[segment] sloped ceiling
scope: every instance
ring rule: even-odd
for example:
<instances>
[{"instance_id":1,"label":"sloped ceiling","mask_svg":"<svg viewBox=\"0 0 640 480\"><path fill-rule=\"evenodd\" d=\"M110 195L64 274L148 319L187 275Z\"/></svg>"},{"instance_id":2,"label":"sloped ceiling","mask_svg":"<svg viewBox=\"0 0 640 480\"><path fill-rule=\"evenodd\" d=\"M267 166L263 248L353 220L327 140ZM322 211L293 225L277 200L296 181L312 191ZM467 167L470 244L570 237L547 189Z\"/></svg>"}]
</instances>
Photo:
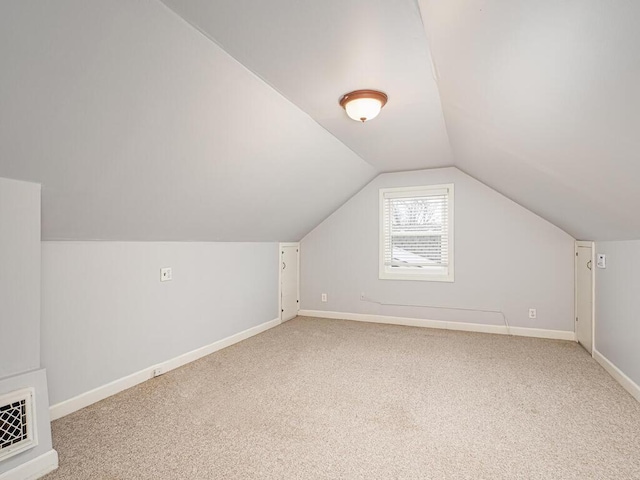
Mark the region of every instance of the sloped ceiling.
<instances>
[{"instance_id":1,"label":"sloped ceiling","mask_svg":"<svg viewBox=\"0 0 640 480\"><path fill-rule=\"evenodd\" d=\"M311 116L320 124L368 162L382 171L412 170L448 165L453 162L419 8L414 0L377 1L365 0L273 0L267 1L245 0L162 0L171 8ZM390 98L383 115L364 125L349 119L338 103L343 94L363 87L387 92Z\"/></svg>"},{"instance_id":2,"label":"sloped ceiling","mask_svg":"<svg viewBox=\"0 0 640 480\"><path fill-rule=\"evenodd\" d=\"M43 183L43 239L282 241L299 239L376 175L376 170L291 103L159 2L59 0L55 2L26 1L1 2L0 14L0 176Z\"/></svg>"},{"instance_id":3,"label":"sloped ceiling","mask_svg":"<svg viewBox=\"0 0 640 480\"><path fill-rule=\"evenodd\" d=\"M640 203L640 28L640 2L485 0L324 0L241 0L57 1L26 0L0 3L0 176L43 182L43 235L44 239L205 240L298 240L379 172L455 165L580 239L640 239L640 217L634 210ZM375 88L388 92L390 100L379 117L363 125L349 119L337 103L341 95L356 88Z\"/></svg>"},{"instance_id":4,"label":"sloped ceiling","mask_svg":"<svg viewBox=\"0 0 640 480\"><path fill-rule=\"evenodd\" d=\"M640 238L640 218L629 205L640 205L640 137L636 133L640 124L640 31L636 24L640 14L640 2L497 0L432 0L381 2L362 0L313 2L288 0L258 2L251 0L163 0L166 4L313 117L329 131L381 171L405 170L453 164L577 237L585 239ZM390 101L379 118L364 126L349 121L335 106L340 95L353 88L377 87L389 93ZM439 123L442 112L446 121L446 132ZM437 77L437 85L431 70L432 55ZM424 39L417 30L425 28Z\"/></svg>"},{"instance_id":5,"label":"sloped ceiling","mask_svg":"<svg viewBox=\"0 0 640 480\"><path fill-rule=\"evenodd\" d=\"M438 82L447 128L458 167L559 226L577 238L599 240L640 238L640 134L640 1L568 0L508 0L419 0L438 76Z\"/></svg>"}]
</instances>

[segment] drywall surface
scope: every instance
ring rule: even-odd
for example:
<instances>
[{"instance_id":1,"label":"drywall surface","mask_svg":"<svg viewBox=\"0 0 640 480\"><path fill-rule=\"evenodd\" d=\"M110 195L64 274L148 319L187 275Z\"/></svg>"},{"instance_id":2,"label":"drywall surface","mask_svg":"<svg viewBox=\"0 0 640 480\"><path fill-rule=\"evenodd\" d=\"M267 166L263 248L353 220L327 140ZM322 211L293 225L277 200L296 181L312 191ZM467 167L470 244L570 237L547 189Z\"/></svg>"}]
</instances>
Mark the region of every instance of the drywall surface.
<instances>
[{"instance_id":1,"label":"drywall surface","mask_svg":"<svg viewBox=\"0 0 640 480\"><path fill-rule=\"evenodd\" d=\"M40 185L0 177L0 395L33 386L35 393L37 446L14 456L0 463L0 476L52 450L46 371L40 368L40 306L41 284L40 209Z\"/></svg>"},{"instance_id":2,"label":"drywall surface","mask_svg":"<svg viewBox=\"0 0 640 480\"><path fill-rule=\"evenodd\" d=\"M175 357L278 317L278 245L273 243L94 242L42 242L43 291L42 360L48 372L51 403L55 404L143 369ZM160 267L172 267L173 281L160 282Z\"/></svg>"},{"instance_id":3,"label":"drywall surface","mask_svg":"<svg viewBox=\"0 0 640 480\"><path fill-rule=\"evenodd\" d=\"M415 0L376 1L364 0L325 0L317 2L282 0L259 1L251 0L161 0L167 5L211 38L235 58L296 104L342 142L381 171L401 171L452 165L453 157L442 113L437 83L418 5ZM381 89L391 96L382 114L364 128L351 120L337 103L341 95L359 88Z\"/></svg>"},{"instance_id":4,"label":"drywall surface","mask_svg":"<svg viewBox=\"0 0 640 480\"><path fill-rule=\"evenodd\" d=\"M640 386L640 241L622 241L620 242L597 242L596 247L596 254L606 254L606 269L596 268L596 311L595 348L633 381Z\"/></svg>"},{"instance_id":5,"label":"drywall surface","mask_svg":"<svg viewBox=\"0 0 640 480\"><path fill-rule=\"evenodd\" d=\"M640 217L634 209L622 206L640 204L640 164L637 160L640 143L638 128L640 121L640 90L638 86L640 67L638 60L640 1L560 0L456 0L450 1L418 0L434 62L447 130L455 156L456 166L559 226L576 238L587 240L627 240L640 238Z\"/></svg>"},{"instance_id":6,"label":"drywall surface","mask_svg":"<svg viewBox=\"0 0 640 480\"><path fill-rule=\"evenodd\" d=\"M0 463L0 475L24 464L52 450L52 444L49 411L49 403L47 389L47 379L45 369L40 369L26 373L4 378L0 380L0 395L29 387L33 387L35 391L36 422L38 445L31 449L16 455Z\"/></svg>"},{"instance_id":7,"label":"drywall surface","mask_svg":"<svg viewBox=\"0 0 640 480\"><path fill-rule=\"evenodd\" d=\"M40 185L0 178L0 374L0 378L38 368L40 363Z\"/></svg>"},{"instance_id":8,"label":"drywall surface","mask_svg":"<svg viewBox=\"0 0 640 480\"><path fill-rule=\"evenodd\" d=\"M477 310L502 311L512 326L568 331L574 330L574 239L556 227L455 168L438 169L380 175L303 239L301 245L301 309L371 314L449 321L490 324L503 324L501 314L482 312ZM455 283L388 280L378 280L379 244L379 189L385 187L428 185L455 183ZM376 302L418 306L385 306L359 299L361 294ZM537 308L537 320L528 319L528 308ZM321 293L328 293L328 303L321 302ZM424 305L449 308L425 308Z\"/></svg>"},{"instance_id":9,"label":"drywall surface","mask_svg":"<svg viewBox=\"0 0 640 480\"><path fill-rule=\"evenodd\" d=\"M42 183L43 220L41 237L46 240L227 241L297 241L375 176L376 170L298 108L159 1L109 1L59 0L53 1L0 1L0 176ZM332 105L341 114L336 92Z\"/></svg>"}]
</instances>

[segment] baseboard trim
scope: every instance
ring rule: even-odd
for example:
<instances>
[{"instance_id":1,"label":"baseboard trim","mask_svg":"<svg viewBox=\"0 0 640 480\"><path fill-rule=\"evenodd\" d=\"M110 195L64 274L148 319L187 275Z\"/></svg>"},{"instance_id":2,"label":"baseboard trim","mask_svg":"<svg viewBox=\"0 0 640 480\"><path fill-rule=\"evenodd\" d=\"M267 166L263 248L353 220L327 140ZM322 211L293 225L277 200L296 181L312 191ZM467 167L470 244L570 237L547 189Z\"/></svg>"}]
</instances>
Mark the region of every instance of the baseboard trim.
<instances>
[{"instance_id":1,"label":"baseboard trim","mask_svg":"<svg viewBox=\"0 0 640 480\"><path fill-rule=\"evenodd\" d=\"M186 353L158 364L150 366L144 369L59 403L50 407L50 416L52 421L60 418L127 389L153 378L153 373L156 368L161 368L164 373L177 368L232 345L263 332L280 324L280 319L276 318L205 346Z\"/></svg>"},{"instance_id":2,"label":"baseboard trim","mask_svg":"<svg viewBox=\"0 0 640 480\"><path fill-rule=\"evenodd\" d=\"M550 339L554 339L575 341L575 333L572 331L564 331L540 329L521 327L510 327L509 329L504 325L492 325L444 321L380 315L349 313L311 310L300 310L298 314L304 316L333 319L339 319L364 322L408 326L464 331L483 333L500 334L504 335L509 334L520 336Z\"/></svg>"},{"instance_id":3,"label":"baseboard trim","mask_svg":"<svg viewBox=\"0 0 640 480\"><path fill-rule=\"evenodd\" d=\"M510 334L516 336L561 340L576 341L575 331L564 331L523 327L510 327Z\"/></svg>"},{"instance_id":4,"label":"baseboard trim","mask_svg":"<svg viewBox=\"0 0 640 480\"><path fill-rule=\"evenodd\" d=\"M602 354L595 349L593 352L593 358L626 390L638 401L640 402L640 386L638 385Z\"/></svg>"},{"instance_id":5,"label":"baseboard trim","mask_svg":"<svg viewBox=\"0 0 640 480\"><path fill-rule=\"evenodd\" d=\"M34 480L42 477L58 468L58 455L56 451L52 449L46 453L39 456L19 466L0 475L0 480Z\"/></svg>"}]
</instances>

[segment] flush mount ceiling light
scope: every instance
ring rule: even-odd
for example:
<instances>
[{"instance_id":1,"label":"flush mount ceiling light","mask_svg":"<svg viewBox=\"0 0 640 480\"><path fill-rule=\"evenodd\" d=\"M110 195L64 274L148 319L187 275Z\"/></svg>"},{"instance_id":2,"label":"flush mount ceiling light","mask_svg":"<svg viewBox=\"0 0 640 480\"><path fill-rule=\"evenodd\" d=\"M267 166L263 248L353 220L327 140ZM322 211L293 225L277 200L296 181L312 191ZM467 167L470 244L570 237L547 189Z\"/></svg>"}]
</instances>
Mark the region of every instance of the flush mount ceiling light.
<instances>
[{"instance_id":1,"label":"flush mount ceiling light","mask_svg":"<svg viewBox=\"0 0 640 480\"><path fill-rule=\"evenodd\" d=\"M348 116L354 120L364 122L375 118L379 113L381 109L387 102L388 98L386 94L382 92L373 90L357 90L346 94L340 100L340 105L345 109Z\"/></svg>"}]
</instances>

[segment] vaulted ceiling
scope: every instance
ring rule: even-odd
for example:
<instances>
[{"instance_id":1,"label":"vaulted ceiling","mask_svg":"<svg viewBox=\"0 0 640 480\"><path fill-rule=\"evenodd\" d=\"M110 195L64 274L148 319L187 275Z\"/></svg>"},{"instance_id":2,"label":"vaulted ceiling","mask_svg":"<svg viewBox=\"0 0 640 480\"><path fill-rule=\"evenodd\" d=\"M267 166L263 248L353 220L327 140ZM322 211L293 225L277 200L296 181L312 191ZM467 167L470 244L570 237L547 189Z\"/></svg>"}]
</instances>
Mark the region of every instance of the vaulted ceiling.
<instances>
[{"instance_id":1,"label":"vaulted ceiling","mask_svg":"<svg viewBox=\"0 0 640 480\"><path fill-rule=\"evenodd\" d=\"M453 161L419 7L415 1L329 0L273 0L269 1L243 0L163 0L168 6L303 110L346 145L380 171L399 171L451 165ZM384 114L364 126L348 118L338 103L342 95L350 91L365 88L388 92L391 100L384 108Z\"/></svg>"},{"instance_id":2,"label":"vaulted ceiling","mask_svg":"<svg viewBox=\"0 0 640 480\"><path fill-rule=\"evenodd\" d=\"M580 239L640 239L640 218L633 209L640 204L640 137L640 33L635 24L640 15L639 2L486 0L399 0L392 2L364 0L243 0L55 1L24 0L0 4L0 176L43 183L43 239L186 240L298 240L378 173L455 165ZM337 103L341 95L358 87L385 90L390 100L379 117L363 125L349 119Z\"/></svg>"},{"instance_id":3,"label":"vaulted ceiling","mask_svg":"<svg viewBox=\"0 0 640 480\"><path fill-rule=\"evenodd\" d=\"M640 238L640 217L635 210L640 204L640 30L640 1L558 0L419 0L436 68L443 109L456 166L581 239L620 239Z\"/></svg>"}]
</instances>

